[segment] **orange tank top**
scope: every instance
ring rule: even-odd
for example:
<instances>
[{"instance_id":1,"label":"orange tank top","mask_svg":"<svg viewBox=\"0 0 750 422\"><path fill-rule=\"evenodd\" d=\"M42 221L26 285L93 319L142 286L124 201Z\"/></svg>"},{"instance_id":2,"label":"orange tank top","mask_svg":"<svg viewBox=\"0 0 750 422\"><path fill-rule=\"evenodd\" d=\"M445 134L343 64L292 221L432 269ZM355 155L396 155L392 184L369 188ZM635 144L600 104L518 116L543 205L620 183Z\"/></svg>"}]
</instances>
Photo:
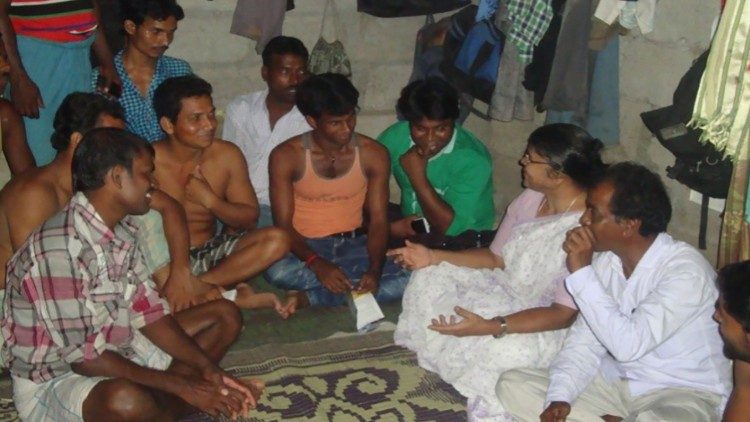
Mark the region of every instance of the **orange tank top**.
<instances>
[{"instance_id":1,"label":"orange tank top","mask_svg":"<svg viewBox=\"0 0 750 422\"><path fill-rule=\"evenodd\" d=\"M311 152L312 135L310 131L302 135L303 146L305 151L305 167L302 178L293 184L294 194L293 228L306 238L318 238L337 233L354 230L360 227L363 221L363 209L367 188L367 179L362 168L360 160L360 148L358 138L355 133L351 136L355 149L355 157L352 165L348 172L335 178L323 178L316 173L312 163Z\"/></svg>"}]
</instances>

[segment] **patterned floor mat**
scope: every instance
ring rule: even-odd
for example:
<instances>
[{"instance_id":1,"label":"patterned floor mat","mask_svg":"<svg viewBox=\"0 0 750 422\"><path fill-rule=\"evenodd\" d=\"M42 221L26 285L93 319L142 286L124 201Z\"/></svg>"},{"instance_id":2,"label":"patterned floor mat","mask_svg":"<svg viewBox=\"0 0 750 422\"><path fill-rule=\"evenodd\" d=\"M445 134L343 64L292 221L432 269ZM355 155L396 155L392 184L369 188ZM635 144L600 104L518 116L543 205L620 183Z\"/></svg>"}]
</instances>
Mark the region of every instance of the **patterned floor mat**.
<instances>
[{"instance_id":1,"label":"patterned floor mat","mask_svg":"<svg viewBox=\"0 0 750 422\"><path fill-rule=\"evenodd\" d=\"M221 365L240 378L262 378L267 384L267 388L252 416L240 420L248 421L466 421L465 399L436 375L420 368L413 353L392 343L392 332L376 332L362 336L358 335L290 344L277 344L258 347L251 350L230 352ZM0 422L18 420L9 394L0 399ZM182 420L186 422L204 422L213 420L206 415L194 415ZM9 393L9 385L0 385L0 391ZM0 384L10 384L6 378Z\"/></svg>"},{"instance_id":2,"label":"patterned floor mat","mask_svg":"<svg viewBox=\"0 0 750 422\"><path fill-rule=\"evenodd\" d=\"M418 367L414 354L389 342L380 345L362 344L359 337L348 339L348 346L338 352L320 349L330 345L321 344L332 340L297 344L297 349L305 352L302 356L272 358L255 364L232 366L231 372L240 377L260 377L268 383L267 389L250 421L288 421L293 420L348 421L457 421L466 420L465 399L437 376ZM340 347L343 339L335 339Z\"/></svg>"}]
</instances>

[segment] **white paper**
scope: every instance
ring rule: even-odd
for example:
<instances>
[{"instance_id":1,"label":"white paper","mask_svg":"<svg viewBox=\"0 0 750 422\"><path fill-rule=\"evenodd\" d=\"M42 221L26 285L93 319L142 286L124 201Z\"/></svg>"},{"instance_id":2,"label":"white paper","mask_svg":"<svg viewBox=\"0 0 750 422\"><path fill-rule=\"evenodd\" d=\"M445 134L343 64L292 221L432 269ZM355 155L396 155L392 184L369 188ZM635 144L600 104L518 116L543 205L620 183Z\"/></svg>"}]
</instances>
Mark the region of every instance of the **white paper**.
<instances>
[{"instance_id":1,"label":"white paper","mask_svg":"<svg viewBox=\"0 0 750 422\"><path fill-rule=\"evenodd\" d=\"M356 328L359 330L374 322L378 321L384 318L382 311L374 297L373 294L368 292L369 293L360 294L356 293L352 294L352 298L356 314Z\"/></svg>"}]
</instances>

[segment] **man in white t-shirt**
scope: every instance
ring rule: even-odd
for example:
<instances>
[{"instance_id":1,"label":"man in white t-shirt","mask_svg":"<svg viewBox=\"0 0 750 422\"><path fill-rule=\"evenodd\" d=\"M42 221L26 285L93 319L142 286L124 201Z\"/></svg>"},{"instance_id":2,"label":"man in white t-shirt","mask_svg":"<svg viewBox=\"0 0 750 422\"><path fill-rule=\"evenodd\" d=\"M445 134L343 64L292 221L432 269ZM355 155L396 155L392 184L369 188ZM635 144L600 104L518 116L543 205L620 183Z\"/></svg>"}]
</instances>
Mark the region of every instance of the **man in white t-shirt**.
<instances>
[{"instance_id":1,"label":"man in white t-shirt","mask_svg":"<svg viewBox=\"0 0 750 422\"><path fill-rule=\"evenodd\" d=\"M274 147L286 140L312 129L295 105L297 88L304 81L308 74L307 65L309 54L303 43L298 38L279 36L274 38L267 44L262 53L263 65L261 69L261 76L268 86L264 90L236 97L227 107L223 130L222 138L235 144L240 148L246 160L251 180L258 198L260 213L257 228L273 225L270 208L268 163L270 154Z\"/></svg>"}]
</instances>

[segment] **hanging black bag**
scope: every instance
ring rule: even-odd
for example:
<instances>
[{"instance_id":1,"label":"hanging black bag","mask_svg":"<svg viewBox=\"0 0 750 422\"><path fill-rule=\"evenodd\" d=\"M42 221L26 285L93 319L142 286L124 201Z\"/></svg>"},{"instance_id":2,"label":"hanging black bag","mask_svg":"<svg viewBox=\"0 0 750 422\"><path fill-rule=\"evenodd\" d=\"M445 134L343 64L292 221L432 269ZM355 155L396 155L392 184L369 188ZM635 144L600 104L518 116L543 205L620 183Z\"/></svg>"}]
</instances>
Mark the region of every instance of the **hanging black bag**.
<instances>
[{"instance_id":1,"label":"hanging black bag","mask_svg":"<svg viewBox=\"0 0 750 422\"><path fill-rule=\"evenodd\" d=\"M696 60L688 71L682 78L673 96L673 104L663 108L643 113L641 117L646 127L655 135L659 142L675 156L675 163L667 168L667 175L703 195L699 236L699 246L704 250L706 246L705 236L709 197L726 198L727 196L733 168L731 160L727 159L711 144L699 142L702 131L686 126L691 117L701 78L705 68L708 55L707 51Z\"/></svg>"},{"instance_id":2,"label":"hanging black bag","mask_svg":"<svg viewBox=\"0 0 750 422\"><path fill-rule=\"evenodd\" d=\"M358 0L357 5L359 12L366 13L378 17L388 18L426 15L451 11L466 6L472 2L469 0Z\"/></svg>"},{"instance_id":3,"label":"hanging black bag","mask_svg":"<svg viewBox=\"0 0 750 422\"><path fill-rule=\"evenodd\" d=\"M478 6L470 5L455 14L451 18L451 26L446 36L444 44L444 56L441 69L447 80L461 92L466 93L483 102L489 104L494 90L500 58L505 38L490 19L484 19L476 21Z\"/></svg>"}]
</instances>

